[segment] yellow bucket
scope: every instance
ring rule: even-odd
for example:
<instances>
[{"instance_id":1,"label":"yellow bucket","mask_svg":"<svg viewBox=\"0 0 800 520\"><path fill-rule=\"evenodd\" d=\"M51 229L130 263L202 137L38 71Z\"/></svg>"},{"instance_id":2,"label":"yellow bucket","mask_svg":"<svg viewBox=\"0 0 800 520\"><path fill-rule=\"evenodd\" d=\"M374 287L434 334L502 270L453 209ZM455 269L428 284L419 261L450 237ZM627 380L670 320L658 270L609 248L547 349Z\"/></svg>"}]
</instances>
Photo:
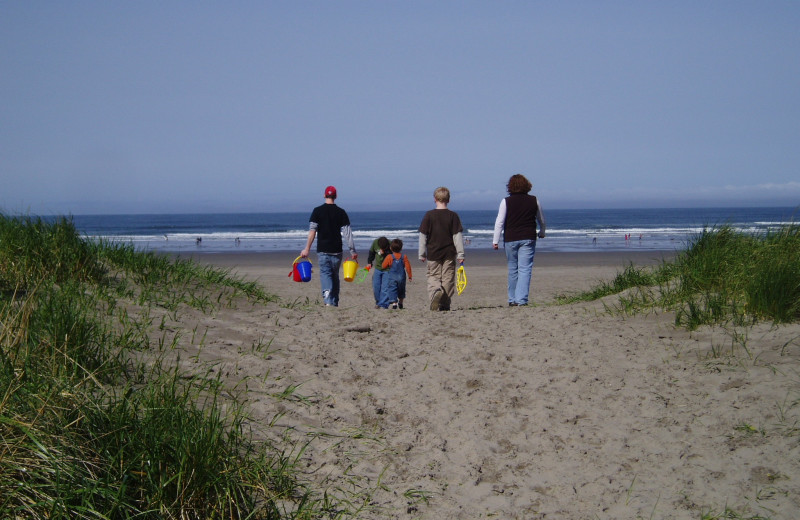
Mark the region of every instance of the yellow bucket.
<instances>
[{"instance_id":1,"label":"yellow bucket","mask_svg":"<svg viewBox=\"0 0 800 520\"><path fill-rule=\"evenodd\" d=\"M351 260L346 260L343 264L344 280L347 282L352 282L355 278L358 267L358 262L354 260L350 259Z\"/></svg>"}]
</instances>

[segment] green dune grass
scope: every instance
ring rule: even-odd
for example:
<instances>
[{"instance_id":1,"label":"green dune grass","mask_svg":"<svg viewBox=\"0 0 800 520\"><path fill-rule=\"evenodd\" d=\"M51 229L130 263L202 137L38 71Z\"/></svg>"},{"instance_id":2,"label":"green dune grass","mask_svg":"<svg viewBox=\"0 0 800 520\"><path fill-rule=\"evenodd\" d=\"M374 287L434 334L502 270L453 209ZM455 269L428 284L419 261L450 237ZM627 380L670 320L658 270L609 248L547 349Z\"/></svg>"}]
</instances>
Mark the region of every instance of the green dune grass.
<instances>
[{"instance_id":1,"label":"green dune grass","mask_svg":"<svg viewBox=\"0 0 800 520\"><path fill-rule=\"evenodd\" d=\"M670 262L665 262L655 267L638 268L631 265L609 282L602 283L590 291L575 295L565 295L558 298L561 303L593 300L619 293L619 308L626 312L652 308L659 308L676 312L676 324L692 329L705 324L731 323L735 325L748 325L764 320L780 323L794 322L800 317L800 226L791 223L759 236L736 231L729 227L706 229L694 238L687 249Z\"/></svg>"},{"instance_id":2,"label":"green dune grass","mask_svg":"<svg viewBox=\"0 0 800 520\"><path fill-rule=\"evenodd\" d=\"M139 362L133 353L151 350L149 308L155 306L174 311L186 305L209 312L242 297L258 303L277 299L258 286L216 269L135 250L127 246L83 241L67 217L51 223L40 219L0 217L0 518L139 518L243 518L266 519L301 518L339 518L345 516L328 495L316 492L298 478L291 449L254 444L243 425L246 415L241 405L220 399L221 382L213 376L184 375L161 359ZM125 305L135 305L141 313L129 315Z\"/></svg>"}]
</instances>

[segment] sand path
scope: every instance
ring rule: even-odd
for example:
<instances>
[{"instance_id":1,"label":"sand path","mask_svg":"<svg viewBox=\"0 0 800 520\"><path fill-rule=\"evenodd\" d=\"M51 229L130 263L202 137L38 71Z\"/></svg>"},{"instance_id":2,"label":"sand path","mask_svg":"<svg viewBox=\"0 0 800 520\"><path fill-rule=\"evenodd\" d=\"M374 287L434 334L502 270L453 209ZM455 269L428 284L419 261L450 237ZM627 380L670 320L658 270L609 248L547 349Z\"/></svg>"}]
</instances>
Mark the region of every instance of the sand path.
<instances>
[{"instance_id":1,"label":"sand path","mask_svg":"<svg viewBox=\"0 0 800 520\"><path fill-rule=\"evenodd\" d=\"M188 330L203 331L205 340L187 346L183 362L194 370L212 363L240 395L246 390L255 428L274 439L288 427L294 440L313 440L302 459L311 480L372 497L357 518L443 519L504 518L700 518L702 514L721 515L727 507L748 518L756 514L775 519L797 518L800 507L800 363L800 325L776 328L765 325L741 332L707 328L691 333L675 328L672 314L626 316L608 312L602 302L561 306L550 304L555 294L589 288L599 279L611 277L628 261L618 255L537 257L533 288L536 307L506 308L503 260L484 255L468 262L469 286L448 314L425 309L424 267L417 262L404 311L373 310L370 284L344 283L340 308L318 306L318 281L295 283L287 278L291 257L231 256L204 259L257 280L280 295L283 303L225 309L212 316L188 315L181 321ZM652 255L634 258L643 264L653 260ZM273 397L289 388L284 400Z\"/></svg>"}]
</instances>

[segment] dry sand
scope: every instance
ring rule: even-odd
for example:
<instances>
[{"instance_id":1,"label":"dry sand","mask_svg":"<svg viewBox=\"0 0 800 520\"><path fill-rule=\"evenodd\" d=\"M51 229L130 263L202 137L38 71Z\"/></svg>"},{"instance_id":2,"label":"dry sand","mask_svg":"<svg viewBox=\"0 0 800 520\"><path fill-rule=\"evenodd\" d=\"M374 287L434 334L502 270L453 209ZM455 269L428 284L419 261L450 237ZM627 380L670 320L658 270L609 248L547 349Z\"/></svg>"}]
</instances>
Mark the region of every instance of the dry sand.
<instances>
[{"instance_id":1,"label":"dry sand","mask_svg":"<svg viewBox=\"0 0 800 520\"><path fill-rule=\"evenodd\" d=\"M442 519L719 518L727 508L747 518L795 519L800 516L800 326L759 326L746 330L703 329L691 333L674 327L672 313L629 316L606 312L603 302L554 306L554 295L588 289L601 279L609 280L630 261L640 265L657 262L662 253L537 254L532 287L533 307L507 308L503 252L467 250L468 286L446 314L427 309L424 265L415 260L405 310L375 310L370 283L343 283L340 308L322 308L316 267L310 283L295 283L288 276L294 255L290 253L205 255L195 257L256 281L281 297L281 303L225 309L211 316L187 315L182 324L197 336L184 362L189 368L211 363L242 396L246 389L255 427L273 439L286 431L294 440L311 441L300 464L311 481L372 497L357 518ZM292 395L281 401L273 396L297 385Z\"/></svg>"}]
</instances>

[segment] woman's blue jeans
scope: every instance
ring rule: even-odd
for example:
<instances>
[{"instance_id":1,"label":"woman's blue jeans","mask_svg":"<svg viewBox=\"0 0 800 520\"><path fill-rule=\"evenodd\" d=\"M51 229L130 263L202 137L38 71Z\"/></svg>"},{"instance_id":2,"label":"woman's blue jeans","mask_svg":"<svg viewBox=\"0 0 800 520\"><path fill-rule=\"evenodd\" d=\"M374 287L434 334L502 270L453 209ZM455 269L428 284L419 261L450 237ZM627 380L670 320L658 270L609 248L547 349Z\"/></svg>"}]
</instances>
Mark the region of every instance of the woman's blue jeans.
<instances>
[{"instance_id":1,"label":"woman's blue jeans","mask_svg":"<svg viewBox=\"0 0 800 520\"><path fill-rule=\"evenodd\" d=\"M342 261L342 253L336 254L318 253L318 258L322 296L326 305L338 306L340 287L339 271Z\"/></svg>"},{"instance_id":2,"label":"woman's blue jeans","mask_svg":"<svg viewBox=\"0 0 800 520\"><path fill-rule=\"evenodd\" d=\"M507 259L508 269L508 302L520 305L527 305L528 302L532 271L534 257L536 244L536 240L521 240L519 241L506 242L504 246Z\"/></svg>"}]
</instances>

